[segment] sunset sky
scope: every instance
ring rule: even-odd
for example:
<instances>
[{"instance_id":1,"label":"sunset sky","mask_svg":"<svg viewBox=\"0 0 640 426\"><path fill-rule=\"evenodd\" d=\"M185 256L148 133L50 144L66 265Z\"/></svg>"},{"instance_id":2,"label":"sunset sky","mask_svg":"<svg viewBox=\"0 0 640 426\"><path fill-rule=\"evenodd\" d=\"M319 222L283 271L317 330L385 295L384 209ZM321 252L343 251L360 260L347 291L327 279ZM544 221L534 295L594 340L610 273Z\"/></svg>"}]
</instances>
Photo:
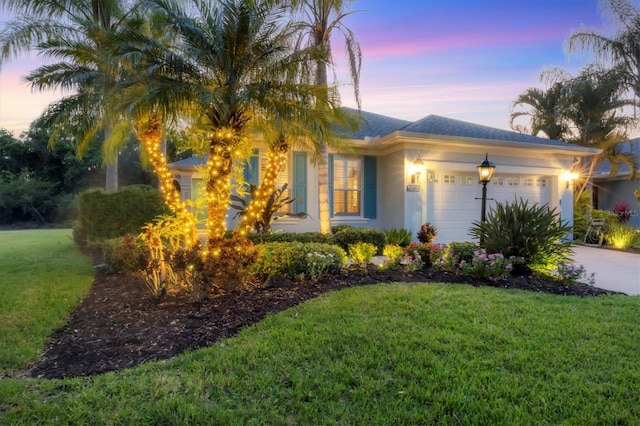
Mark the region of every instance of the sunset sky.
<instances>
[{"instance_id":1,"label":"sunset sky","mask_svg":"<svg viewBox=\"0 0 640 426\"><path fill-rule=\"evenodd\" d=\"M568 55L563 44L571 33L582 28L592 28L608 34L606 19L602 16L598 0L402 0L356 0L351 9L360 11L346 18L345 23L355 34L361 45L363 57L360 86L363 110L409 120L415 120L433 114L509 130L509 108L512 101L529 87L543 87L539 80L540 72L548 67L559 66L573 73L578 72L588 60L584 55ZM60 97L60 93L34 93L22 81L23 76L40 64L37 57L23 56L4 65L0 71L0 126L18 134L26 129L48 103ZM346 84L348 80L340 34L334 33L334 52L339 82ZM355 106L351 88L345 85L342 90L344 106ZM2 12L1 22L8 18L7 12Z\"/></svg>"}]
</instances>

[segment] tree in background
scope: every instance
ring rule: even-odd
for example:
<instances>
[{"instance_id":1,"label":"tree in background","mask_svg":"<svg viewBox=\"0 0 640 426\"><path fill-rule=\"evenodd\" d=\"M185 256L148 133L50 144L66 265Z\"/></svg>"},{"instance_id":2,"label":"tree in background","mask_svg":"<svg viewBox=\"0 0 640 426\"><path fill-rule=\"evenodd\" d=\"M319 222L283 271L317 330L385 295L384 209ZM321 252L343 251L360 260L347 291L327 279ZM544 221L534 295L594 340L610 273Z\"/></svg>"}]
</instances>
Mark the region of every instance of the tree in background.
<instances>
[{"instance_id":1,"label":"tree in background","mask_svg":"<svg viewBox=\"0 0 640 426\"><path fill-rule=\"evenodd\" d=\"M635 177L633 157L621 149L623 144L628 143L629 132L636 124L636 120L632 117L624 115L623 108L635 105L633 100L625 98L626 87L617 69L607 70L591 65L574 77L562 69L554 68L544 71L540 78L551 86L546 90L528 89L514 101L511 116L512 129L523 130L514 122L518 117L530 116L530 125L527 129L535 135L540 131L550 134L557 134L558 140L603 150L596 156L582 158L578 166L581 178L578 182L574 195L575 200L579 199L587 187L590 179L597 165L606 160L612 164L611 175L616 175L621 163L627 164ZM516 110L517 107L524 107L529 109Z\"/></svg>"},{"instance_id":2,"label":"tree in background","mask_svg":"<svg viewBox=\"0 0 640 426\"><path fill-rule=\"evenodd\" d=\"M106 106L120 77L120 66L108 42L109 37L126 23L128 15L138 8L137 1L115 0L76 0L60 1L38 0L0 0L0 4L6 9L16 13L16 18L7 24L0 33L0 64L23 52L34 51L44 57L59 61L35 69L25 78L37 90L54 89L68 90L75 92L49 106L44 116L48 128L52 130L50 142L70 128L74 129L72 141L79 155L83 154L97 134L102 133L104 138L104 158L106 167L106 190L115 192L118 187L118 151L128 138L121 125L117 131L113 131L117 122L123 119Z\"/></svg>"},{"instance_id":3,"label":"tree in background","mask_svg":"<svg viewBox=\"0 0 640 426\"><path fill-rule=\"evenodd\" d=\"M340 32L344 37L350 74L356 100L359 110L361 103L359 89L361 62L362 57L360 47L352 31L344 25L343 20L352 13L346 10L353 2L353 0L289 0L293 10L301 15L298 21L301 36L300 45L315 48L315 58L313 62L315 66L315 84L326 91L321 96L318 108L325 108L331 95L328 80L328 66L333 64L333 54L331 48L331 37L334 31ZM319 140L320 154L318 159L319 209L320 231L327 234L331 233L330 218L328 157L328 148L329 140Z\"/></svg>"}]
</instances>

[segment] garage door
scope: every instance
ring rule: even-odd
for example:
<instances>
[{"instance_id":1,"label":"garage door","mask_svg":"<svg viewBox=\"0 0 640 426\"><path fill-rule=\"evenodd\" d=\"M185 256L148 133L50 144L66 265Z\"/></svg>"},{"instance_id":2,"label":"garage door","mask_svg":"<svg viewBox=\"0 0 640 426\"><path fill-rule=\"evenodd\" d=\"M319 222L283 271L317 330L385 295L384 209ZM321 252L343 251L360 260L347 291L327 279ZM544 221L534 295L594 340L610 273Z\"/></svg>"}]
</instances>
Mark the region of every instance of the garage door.
<instances>
[{"instance_id":1,"label":"garage door","mask_svg":"<svg viewBox=\"0 0 640 426\"><path fill-rule=\"evenodd\" d=\"M468 174L446 171L427 173L427 220L437 227L438 233L438 242L442 243L454 241L468 241L472 238L467 234L474 220L480 220L481 210L482 185L478 183L477 175ZM543 205L550 202L549 190L550 178L546 176L495 175L487 186L487 214L497 201L502 202L512 202L520 198Z\"/></svg>"}]
</instances>

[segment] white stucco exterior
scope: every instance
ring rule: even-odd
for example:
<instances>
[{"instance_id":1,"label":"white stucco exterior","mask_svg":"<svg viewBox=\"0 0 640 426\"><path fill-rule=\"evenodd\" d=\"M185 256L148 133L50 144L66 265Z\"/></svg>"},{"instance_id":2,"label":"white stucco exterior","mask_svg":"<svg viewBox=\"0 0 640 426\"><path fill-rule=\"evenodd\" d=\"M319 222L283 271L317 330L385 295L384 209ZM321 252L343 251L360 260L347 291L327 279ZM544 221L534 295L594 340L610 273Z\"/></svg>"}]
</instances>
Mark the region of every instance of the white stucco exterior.
<instances>
[{"instance_id":1,"label":"white stucco exterior","mask_svg":"<svg viewBox=\"0 0 640 426\"><path fill-rule=\"evenodd\" d=\"M368 113L364 117L402 128L380 135L362 136L362 132L351 139L346 139L344 150L335 150L332 154L348 153L349 157L375 158L375 214L368 217L362 215L332 215L331 226L342 224L381 229L406 228L415 235L423 223L430 222L438 229L437 243L471 240L467 233L472 223L480 218L482 185L478 181L477 166L487 156L496 166L492 180L487 187L487 212L497 202L507 202L522 198L557 210L563 220L573 224L572 182L567 182L564 177L571 169L577 157L598 154L597 150L433 116L414 124ZM273 230L295 232L319 231L318 178L317 168L308 154L306 168L306 211L311 217L304 219L282 218L274 223ZM184 198L197 197L193 182L201 177L189 162L179 162L172 165ZM228 228L232 230L236 223L232 218L235 211L229 211ZM417 170L414 164L419 157L423 161ZM362 205L369 194L362 190ZM438 133L430 132L434 120ZM447 135L438 126L452 129ZM257 142L257 149L264 150L264 146ZM425 132L415 131L424 128Z\"/></svg>"}]
</instances>

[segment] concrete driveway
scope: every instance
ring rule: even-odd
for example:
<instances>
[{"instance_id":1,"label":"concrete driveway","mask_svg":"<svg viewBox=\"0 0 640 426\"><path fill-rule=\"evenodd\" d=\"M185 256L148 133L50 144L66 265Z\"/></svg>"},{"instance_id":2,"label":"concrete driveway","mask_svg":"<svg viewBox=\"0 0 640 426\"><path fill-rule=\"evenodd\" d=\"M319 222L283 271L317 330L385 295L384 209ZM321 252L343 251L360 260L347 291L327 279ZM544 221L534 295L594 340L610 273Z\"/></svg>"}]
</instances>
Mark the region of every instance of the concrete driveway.
<instances>
[{"instance_id":1,"label":"concrete driveway","mask_svg":"<svg viewBox=\"0 0 640 426\"><path fill-rule=\"evenodd\" d=\"M595 286L600 288L624 293L630 295L640 295L640 254L630 253L612 250L593 247L576 245L574 247L574 255L572 256L574 263L583 265L588 273L595 272Z\"/></svg>"}]
</instances>

